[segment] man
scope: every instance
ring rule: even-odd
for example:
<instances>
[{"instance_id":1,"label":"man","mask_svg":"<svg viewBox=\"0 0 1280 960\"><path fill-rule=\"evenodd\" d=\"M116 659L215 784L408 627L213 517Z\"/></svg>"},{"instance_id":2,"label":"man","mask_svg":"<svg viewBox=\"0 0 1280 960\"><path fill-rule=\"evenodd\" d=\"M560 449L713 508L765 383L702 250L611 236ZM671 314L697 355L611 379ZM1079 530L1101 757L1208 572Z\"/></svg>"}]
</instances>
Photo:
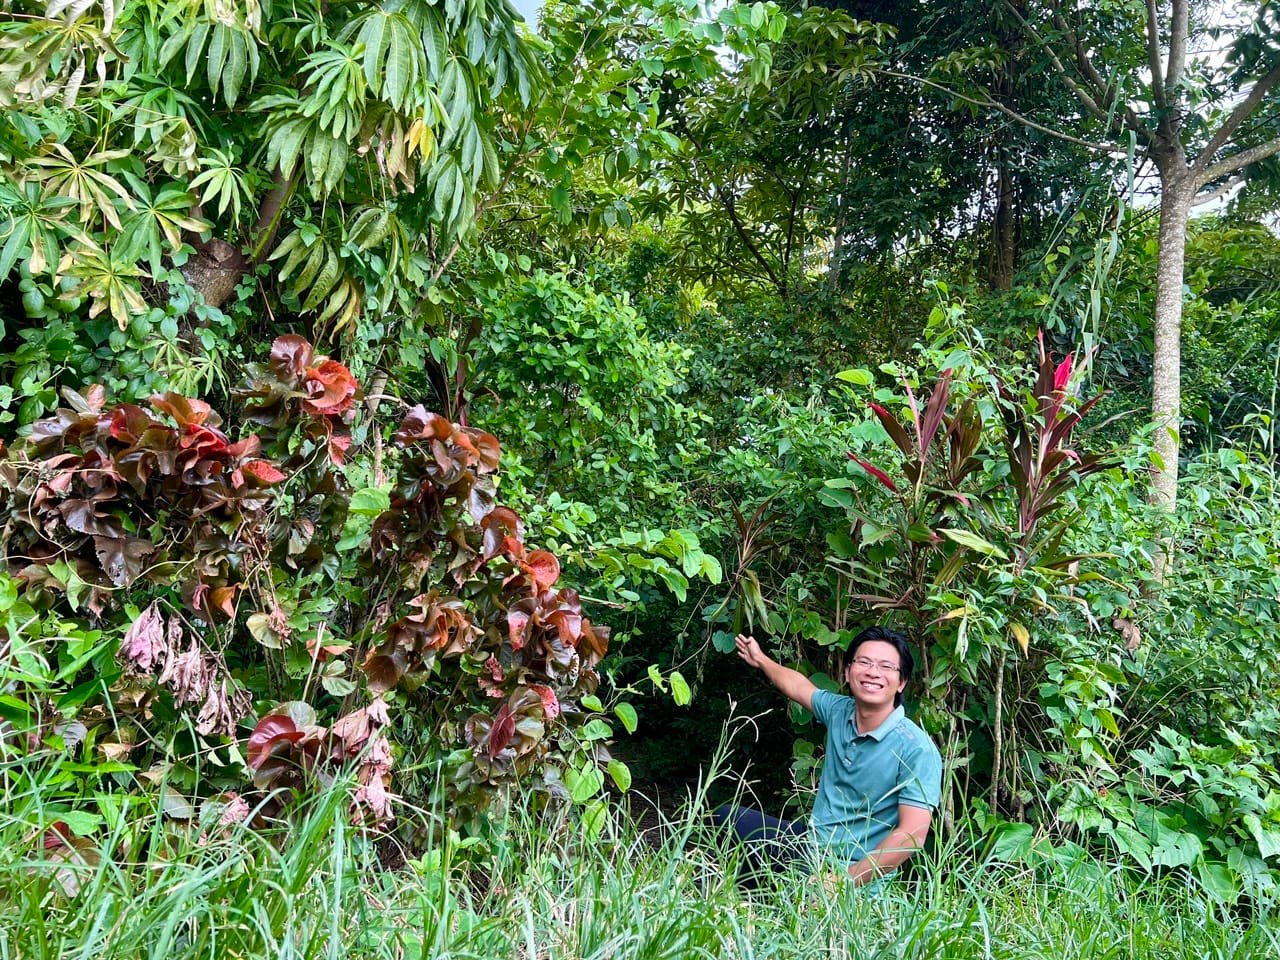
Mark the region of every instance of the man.
<instances>
[{"instance_id":1,"label":"man","mask_svg":"<svg viewBox=\"0 0 1280 960\"><path fill-rule=\"evenodd\" d=\"M754 637L739 635L735 642L740 658L761 671L779 691L809 711L827 727L825 760L810 822L779 820L745 808L722 807L713 815L718 823L729 824L747 845L749 864L779 866L814 855L844 868L855 884L866 884L891 873L923 845L940 798L941 756L926 734L904 715L901 695L912 675L913 661L907 640L900 632L873 626L856 635L845 656L844 675L851 697L822 691L800 673L783 666L764 654Z\"/></svg>"}]
</instances>

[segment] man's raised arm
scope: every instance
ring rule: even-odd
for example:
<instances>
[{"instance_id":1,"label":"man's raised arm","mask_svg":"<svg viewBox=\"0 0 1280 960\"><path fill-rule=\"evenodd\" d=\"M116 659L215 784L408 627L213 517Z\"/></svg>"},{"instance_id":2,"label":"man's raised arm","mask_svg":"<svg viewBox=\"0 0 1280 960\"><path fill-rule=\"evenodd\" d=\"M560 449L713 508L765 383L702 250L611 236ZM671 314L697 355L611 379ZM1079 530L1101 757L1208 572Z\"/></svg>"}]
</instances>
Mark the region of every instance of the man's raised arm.
<instances>
[{"instance_id":1,"label":"man's raised arm","mask_svg":"<svg viewBox=\"0 0 1280 960\"><path fill-rule=\"evenodd\" d=\"M734 641L740 657L750 665L763 671L769 681L782 693L793 701L807 709L812 710L812 696L818 689L811 681L798 672L783 666L764 654L755 638L751 636L738 635Z\"/></svg>"}]
</instances>

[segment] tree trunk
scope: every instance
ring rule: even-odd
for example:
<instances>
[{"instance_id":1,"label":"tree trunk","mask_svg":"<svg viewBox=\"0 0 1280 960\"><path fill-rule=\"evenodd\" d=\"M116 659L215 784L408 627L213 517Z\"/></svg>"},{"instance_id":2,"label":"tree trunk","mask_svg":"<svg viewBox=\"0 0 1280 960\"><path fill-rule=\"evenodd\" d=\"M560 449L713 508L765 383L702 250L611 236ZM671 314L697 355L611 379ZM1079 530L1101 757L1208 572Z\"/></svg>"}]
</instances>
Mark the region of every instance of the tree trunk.
<instances>
[{"instance_id":1,"label":"tree trunk","mask_svg":"<svg viewBox=\"0 0 1280 960\"><path fill-rule=\"evenodd\" d=\"M1015 266L1016 249L1015 238L1016 223L1015 216L1015 190L1014 179L1010 170L1007 152L1002 146L998 152L997 169L996 200L992 226L992 246L990 255L989 284L992 291L1007 291L1012 288Z\"/></svg>"},{"instance_id":2,"label":"tree trunk","mask_svg":"<svg viewBox=\"0 0 1280 960\"><path fill-rule=\"evenodd\" d=\"M264 261L278 232L286 206L299 182L302 166L300 161L292 174L287 176L277 170L271 190L264 197L253 235L253 245L247 256L239 249L219 238L212 238L204 244L195 243L196 253L182 268L183 277L203 298L207 305L220 308L233 294L237 285L249 271Z\"/></svg>"},{"instance_id":3,"label":"tree trunk","mask_svg":"<svg viewBox=\"0 0 1280 960\"><path fill-rule=\"evenodd\" d=\"M1186 233L1194 192L1194 184L1187 175L1181 158L1160 165L1161 197L1154 331L1152 414L1156 428L1154 446L1159 462L1153 466L1150 501L1172 513L1176 506L1179 460L1180 393L1180 332L1182 315Z\"/></svg>"}]
</instances>

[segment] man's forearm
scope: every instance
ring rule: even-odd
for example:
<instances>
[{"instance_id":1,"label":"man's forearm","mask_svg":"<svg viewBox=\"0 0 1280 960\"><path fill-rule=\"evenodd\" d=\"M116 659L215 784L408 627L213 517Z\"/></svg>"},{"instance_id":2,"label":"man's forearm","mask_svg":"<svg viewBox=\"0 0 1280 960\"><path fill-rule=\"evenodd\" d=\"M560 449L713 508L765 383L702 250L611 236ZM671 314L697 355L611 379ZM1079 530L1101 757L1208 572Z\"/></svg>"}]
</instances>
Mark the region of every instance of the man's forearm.
<instances>
[{"instance_id":1,"label":"man's forearm","mask_svg":"<svg viewBox=\"0 0 1280 960\"><path fill-rule=\"evenodd\" d=\"M791 700L811 710L812 693L816 688L812 682L799 672L766 658L760 668L772 685Z\"/></svg>"},{"instance_id":2,"label":"man's forearm","mask_svg":"<svg viewBox=\"0 0 1280 960\"><path fill-rule=\"evenodd\" d=\"M895 869L911 857L922 845L921 840L909 832L902 830L894 830L863 859L851 865L848 869L849 876L859 885L869 882Z\"/></svg>"}]
</instances>

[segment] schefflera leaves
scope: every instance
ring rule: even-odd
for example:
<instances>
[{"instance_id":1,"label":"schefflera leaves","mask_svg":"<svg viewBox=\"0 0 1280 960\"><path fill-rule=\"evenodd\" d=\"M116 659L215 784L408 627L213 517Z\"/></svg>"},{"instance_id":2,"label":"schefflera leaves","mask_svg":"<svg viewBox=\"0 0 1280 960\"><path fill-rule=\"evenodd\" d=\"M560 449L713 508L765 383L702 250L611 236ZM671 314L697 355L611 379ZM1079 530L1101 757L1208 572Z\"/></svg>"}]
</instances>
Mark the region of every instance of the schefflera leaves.
<instances>
[{"instance_id":1,"label":"schefflera leaves","mask_svg":"<svg viewBox=\"0 0 1280 960\"><path fill-rule=\"evenodd\" d=\"M401 453L400 482L392 493L390 508L376 519L372 533L373 561L381 568L402 570L402 588L411 595L363 662L371 693L382 694L400 685L412 690L437 682L434 675L456 675L477 701L499 701L495 708L476 709L461 729L473 758L457 770L458 787L496 785L539 772L565 748L548 728L557 719L565 731L583 720L581 698L595 692L599 679L595 668L608 649L609 629L589 622L575 590L557 586L562 570L553 553L526 547L523 522L514 510L494 503L493 475L499 467L500 447L493 435L451 422L418 406L409 411L393 438ZM541 781L552 790L560 778L553 772Z\"/></svg>"}]
</instances>

